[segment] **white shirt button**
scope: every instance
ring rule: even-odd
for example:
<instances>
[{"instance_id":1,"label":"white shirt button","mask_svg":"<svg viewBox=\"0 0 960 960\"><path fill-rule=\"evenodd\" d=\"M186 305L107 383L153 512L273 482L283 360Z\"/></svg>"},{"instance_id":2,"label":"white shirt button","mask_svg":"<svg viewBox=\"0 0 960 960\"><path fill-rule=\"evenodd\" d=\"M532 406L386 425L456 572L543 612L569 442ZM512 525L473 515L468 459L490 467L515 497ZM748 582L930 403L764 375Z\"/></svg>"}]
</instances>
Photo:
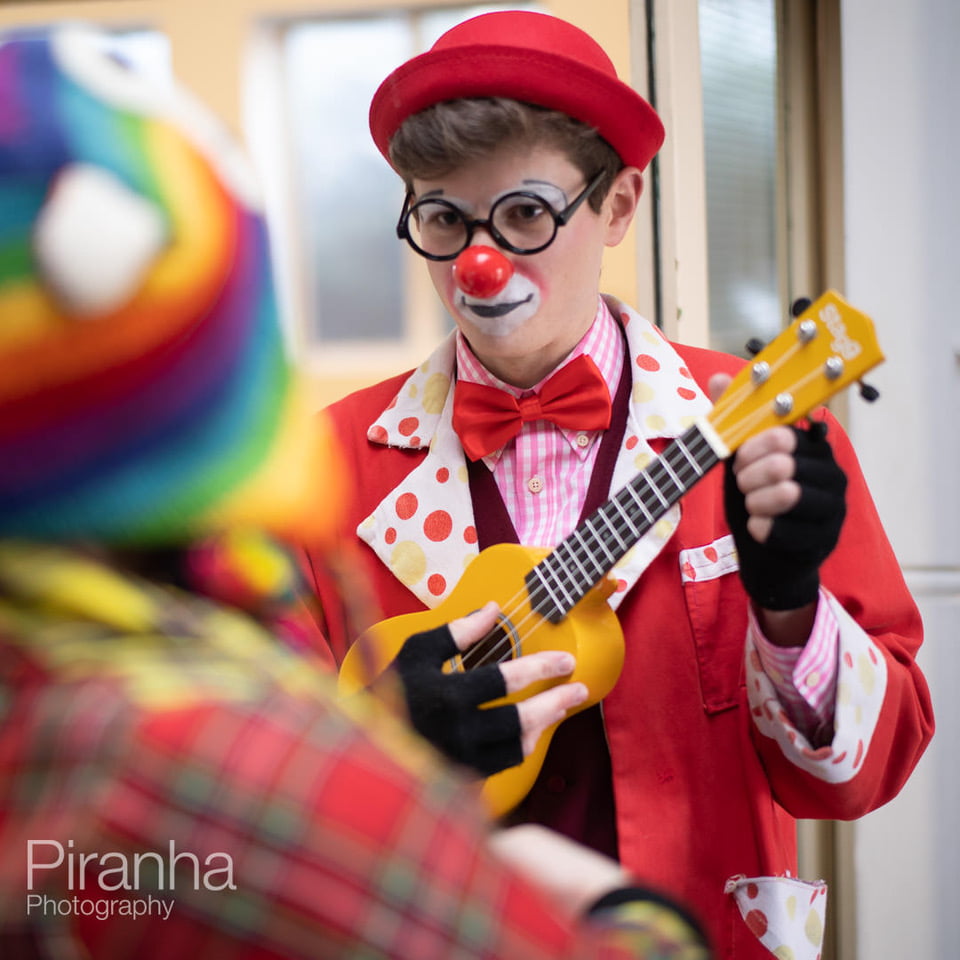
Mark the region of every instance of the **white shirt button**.
<instances>
[{"instance_id":1,"label":"white shirt button","mask_svg":"<svg viewBox=\"0 0 960 960\"><path fill-rule=\"evenodd\" d=\"M533 494L537 494L543 490L544 484L543 480L538 476L533 476L528 480L527 485L528 490Z\"/></svg>"}]
</instances>

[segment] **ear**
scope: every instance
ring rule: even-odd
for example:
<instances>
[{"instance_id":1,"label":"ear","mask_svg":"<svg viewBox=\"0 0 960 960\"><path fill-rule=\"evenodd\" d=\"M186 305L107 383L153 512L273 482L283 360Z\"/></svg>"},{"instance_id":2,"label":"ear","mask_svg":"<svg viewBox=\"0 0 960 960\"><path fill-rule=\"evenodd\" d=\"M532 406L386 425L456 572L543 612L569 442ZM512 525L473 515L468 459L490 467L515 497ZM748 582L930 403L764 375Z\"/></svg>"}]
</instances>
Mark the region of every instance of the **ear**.
<instances>
[{"instance_id":1,"label":"ear","mask_svg":"<svg viewBox=\"0 0 960 960\"><path fill-rule=\"evenodd\" d=\"M625 235L635 215L643 187L643 178L639 168L629 166L622 169L616 176L604 201L605 208L608 212L608 219L604 245L613 246L619 244Z\"/></svg>"}]
</instances>

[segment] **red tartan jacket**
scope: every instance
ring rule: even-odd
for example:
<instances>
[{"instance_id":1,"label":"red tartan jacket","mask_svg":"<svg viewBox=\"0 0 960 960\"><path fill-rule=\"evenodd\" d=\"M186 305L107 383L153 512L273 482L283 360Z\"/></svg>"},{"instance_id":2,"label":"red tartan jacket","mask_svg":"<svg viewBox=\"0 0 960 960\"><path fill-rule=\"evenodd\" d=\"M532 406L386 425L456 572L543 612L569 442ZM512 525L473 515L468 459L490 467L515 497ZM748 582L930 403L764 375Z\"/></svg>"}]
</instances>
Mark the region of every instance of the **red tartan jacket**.
<instances>
[{"instance_id":1,"label":"red tartan jacket","mask_svg":"<svg viewBox=\"0 0 960 960\"><path fill-rule=\"evenodd\" d=\"M629 870L694 907L724 957L770 959L724 890L729 877L797 876L795 818L854 819L891 800L903 786L934 732L929 691L914 659L923 634L920 618L883 530L851 444L837 422L824 412L836 457L848 476L848 513L839 544L821 570L821 583L831 595L841 626L837 735L833 744L814 752L796 736L745 655L748 601L735 569L701 578L680 575L689 559L709 555L712 545L730 541L723 510L722 469L714 470L683 498L680 526L617 610L626 638L626 660L620 680L601 705L611 762L620 858ZM330 408L357 495L344 519L347 536L418 463L425 451L387 447L367 440L367 430L407 379L402 375L347 397ZM356 578L377 602L370 620L422 609L422 604L365 544L354 540L359 568ZM702 389L714 371L732 372L742 361L715 352L673 345ZM314 584L330 616L329 635L336 656L341 658L351 638L333 616L338 600L319 576ZM863 704L845 702L858 699L857 670L880 672L883 688L870 679ZM845 738L847 709L869 713L864 729Z\"/></svg>"},{"instance_id":2,"label":"red tartan jacket","mask_svg":"<svg viewBox=\"0 0 960 960\"><path fill-rule=\"evenodd\" d=\"M393 960L627 960L638 957L707 960L698 932L671 906L640 890L620 891L582 923L493 853L486 843L489 825L470 785L451 774L424 743L369 697L337 704L332 680L238 611L137 576L73 550L0 538L0 954L5 960L87 956L99 960L214 958L218 960L336 960L359 957Z\"/></svg>"}]
</instances>

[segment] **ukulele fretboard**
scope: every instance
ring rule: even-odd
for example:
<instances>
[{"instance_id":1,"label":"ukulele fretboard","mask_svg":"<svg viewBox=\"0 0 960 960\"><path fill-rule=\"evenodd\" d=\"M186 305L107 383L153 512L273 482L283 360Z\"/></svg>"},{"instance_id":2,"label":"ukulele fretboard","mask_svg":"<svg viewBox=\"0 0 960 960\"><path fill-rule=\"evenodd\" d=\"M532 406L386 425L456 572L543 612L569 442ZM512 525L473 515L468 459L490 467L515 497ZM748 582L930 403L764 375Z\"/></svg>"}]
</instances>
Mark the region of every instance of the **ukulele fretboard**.
<instances>
[{"instance_id":1,"label":"ukulele fretboard","mask_svg":"<svg viewBox=\"0 0 960 960\"><path fill-rule=\"evenodd\" d=\"M613 567L698 480L719 461L720 457L698 426L694 425L670 443L660 456L588 517L545 558L530 571L525 580L533 610L553 623L561 621L580 599L604 578Z\"/></svg>"}]
</instances>

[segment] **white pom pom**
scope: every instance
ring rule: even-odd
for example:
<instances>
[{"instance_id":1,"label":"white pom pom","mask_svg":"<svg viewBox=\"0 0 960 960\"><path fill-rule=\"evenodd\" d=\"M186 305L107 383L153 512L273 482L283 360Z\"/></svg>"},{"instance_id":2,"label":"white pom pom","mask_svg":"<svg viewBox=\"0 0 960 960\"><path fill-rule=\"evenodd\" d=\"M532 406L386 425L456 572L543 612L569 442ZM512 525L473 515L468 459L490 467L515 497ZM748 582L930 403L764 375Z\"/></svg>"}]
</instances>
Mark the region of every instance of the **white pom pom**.
<instances>
[{"instance_id":1,"label":"white pom pom","mask_svg":"<svg viewBox=\"0 0 960 960\"><path fill-rule=\"evenodd\" d=\"M98 314L119 307L136 293L145 275L168 242L167 223L162 211L153 203L132 190L117 177L105 169L85 164L73 164L59 173L35 226L34 251L45 285L70 314Z\"/></svg>"}]
</instances>

